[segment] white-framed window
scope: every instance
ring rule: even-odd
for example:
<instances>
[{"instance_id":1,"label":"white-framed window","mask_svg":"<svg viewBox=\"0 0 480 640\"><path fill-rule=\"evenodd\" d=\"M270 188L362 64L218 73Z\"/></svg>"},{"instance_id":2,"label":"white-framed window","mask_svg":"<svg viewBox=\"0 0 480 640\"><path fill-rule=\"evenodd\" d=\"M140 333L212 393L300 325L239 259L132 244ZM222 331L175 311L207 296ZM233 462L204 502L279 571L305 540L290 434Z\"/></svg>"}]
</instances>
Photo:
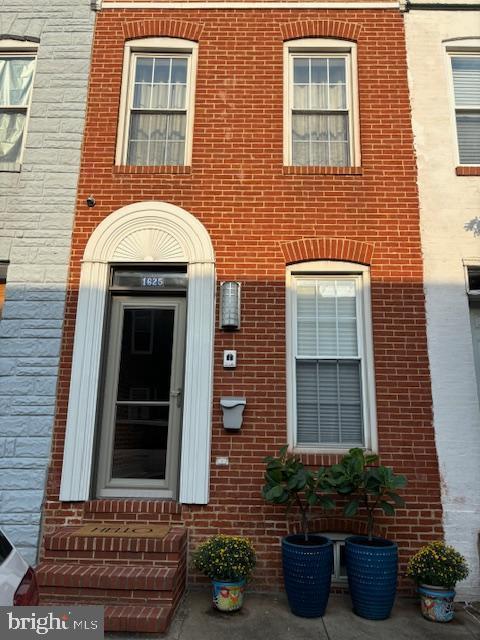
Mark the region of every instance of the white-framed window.
<instances>
[{"instance_id":1,"label":"white-framed window","mask_svg":"<svg viewBox=\"0 0 480 640\"><path fill-rule=\"evenodd\" d=\"M21 165L29 117L36 59L36 45L27 41L7 40L0 40L0 171L12 171L19 170Z\"/></svg>"},{"instance_id":2,"label":"white-framed window","mask_svg":"<svg viewBox=\"0 0 480 640\"><path fill-rule=\"evenodd\" d=\"M463 264L465 279L465 283L468 302L472 340L474 364L478 398L480 402L480 258L464 258Z\"/></svg>"},{"instance_id":3,"label":"white-framed window","mask_svg":"<svg viewBox=\"0 0 480 640\"><path fill-rule=\"evenodd\" d=\"M376 451L376 422L369 270L366 266L343 262L318 261L297 264L287 268L287 398L289 442L297 450L315 450L344 451L354 446Z\"/></svg>"},{"instance_id":4,"label":"white-framed window","mask_svg":"<svg viewBox=\"0 0 480 640\"><path fill-rule=\"evenodd\" d=\"M332 578L332 582L339 583L346 583L347 581L346 561L345 554L345 539L351 535L347 533L325 532L318 534L324 536L333 541L333 559Z\"/></svg>"},{"instance_id":5,"label":"white-framed window","mask_svg":"<svg viewBox=\"0 0 480 640\"><path fill-rule=\"evenodd\" d=\"M355 43L340 40L307 38L299 40L288 41L284 45L284 159L285 165L310 166L360 166L356 48Z\"/></svg>"},{"instance_id":6,"label":"white-framed window","mask_svg":"<svg viewBox=\"0 0 480 640\"><path fill-rule=\"evenodd\" d=\"M460 40L455 42L447 43L447 51L449 55L452 78L458 153L458 161L460 165L480 165L480 40Z\"/></svg>"},{"instance_id":7,"label":"white-framed window","mask_svg":"<svg viewBox=\"0 0 480 640\"><path fill-rule=\"evenodd\" d=\"M121 165L157 166L166 165L189 165L191 161L193 129L195 82L198 46L195 42L173 38L151 38L126 42L125 48L116 160L116 164Z\"/></svg>"}]
</instances>

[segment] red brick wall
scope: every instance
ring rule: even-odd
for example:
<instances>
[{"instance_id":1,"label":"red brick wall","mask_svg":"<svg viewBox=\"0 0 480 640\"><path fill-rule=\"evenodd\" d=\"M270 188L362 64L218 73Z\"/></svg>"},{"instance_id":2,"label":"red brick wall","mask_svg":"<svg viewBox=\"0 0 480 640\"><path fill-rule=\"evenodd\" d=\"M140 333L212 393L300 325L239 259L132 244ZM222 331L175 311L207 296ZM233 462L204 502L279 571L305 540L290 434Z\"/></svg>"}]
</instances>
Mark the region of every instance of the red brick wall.
<instances>
[{"instance_id":1,"label":"red brick wall","mask_svg":"<svg viewBox=\"0 0 480 640\"><path fill-rule=\"evenodd\" d=\"M275 588L280 581L279 537L287 531L283 510L265 505L259 495L264 467L262 459L286 443L285 369L285 264L299 259L350 258L371 264L373 321L379 445L382 461L408 476L407 509L399 511L395 521L385 520L383 532L399 541L402 561L423 542L442 535L439 475L433 435L426 340L415 160L413 152L402 15L395 11L276 10L192 11L110 10L98 14L91 73L89 103L74 233L56 420L45 523L46 527L80 517L75 505L59 505L58 498L80 265L86 242L99 222L119 207L143 200L162 200L182 207L200 219L211 235L216 253L218 279L242 280L242 329L236 333L216 332L212 456L229 456L229 469L212 466L210 505L185 507L181 518L189 525L192 543L219 530L252 536L259 555L256 585ZM125 36L181 35L199 39L199 50L192 164L190 170L168 168L123 170L113 167ZM283 39L303 35L352 37L358 42L358 79L360 98L361 169L327 171L283 168ZM241 433L230 434L222 430L218 399L222 395L245 395L248 401ZM234 371L222 369L222 349L237 348L239 365ZM360 524L337 521L324 523L325 529L359 530ZM307 463L330 462L333 456L307 456ZM93 192L98 205L88 210L84 199Z\"/></svg>"}]
</instances>

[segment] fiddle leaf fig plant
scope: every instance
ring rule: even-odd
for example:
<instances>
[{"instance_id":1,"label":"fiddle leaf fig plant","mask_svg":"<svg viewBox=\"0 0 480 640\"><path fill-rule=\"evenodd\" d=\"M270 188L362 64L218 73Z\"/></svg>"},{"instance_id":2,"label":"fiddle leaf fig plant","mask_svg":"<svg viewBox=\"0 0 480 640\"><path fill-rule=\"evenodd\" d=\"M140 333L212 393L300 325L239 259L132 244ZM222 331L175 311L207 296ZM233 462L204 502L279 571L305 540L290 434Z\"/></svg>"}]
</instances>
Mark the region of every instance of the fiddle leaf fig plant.
<instances>
[{"instance_id":1,"label":"fiddle leaf fig plant","mask_svg":"<svg viewBox=\"0 0 480 640\"><path fill-rule=\"evenodd\" d=\"M265 484L262 489L262 496L268 503L285 505L287 516L295 506L299 509L301 520L301 525L305 540L308 541L309 527L313 507L318 506L327 510L335 508L335 503L327 493L333 491L329 479L328 470L322 467L315 471L308 470L298 457L288 451L288 446L283 446L277 457L271 456L265 458L266 467L265 478Z\"/></svg>"},{"instance_id":2,"label":"fiddle leaf fig plant","mask_svg":"<svg viewBox=\"0 0 480 640\"><path fill-rule=\"evenodd\" d=\"M353 517L363 510L366 514L368 539L372 540L376 514L380 511L389 516L394 516L396 508L405 506L404 500L397 492L408 484L404 475L396 475L390 467L378 465L378 456L373 454L366 454L362 449L353 448L336 464L330 468L329 481L339 494L349 498L344 508L344 516Z\"/></svg>"}]
</instances>

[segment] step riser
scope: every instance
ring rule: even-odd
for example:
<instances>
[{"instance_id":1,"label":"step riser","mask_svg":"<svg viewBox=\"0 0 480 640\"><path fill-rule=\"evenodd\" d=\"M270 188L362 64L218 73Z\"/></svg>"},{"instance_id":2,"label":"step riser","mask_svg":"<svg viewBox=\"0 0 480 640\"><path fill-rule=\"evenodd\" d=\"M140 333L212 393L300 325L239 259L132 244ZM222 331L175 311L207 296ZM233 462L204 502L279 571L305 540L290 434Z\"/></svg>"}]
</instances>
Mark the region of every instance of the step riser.
<instances>
[{"instance_id":1,"label":"step riser","mask_svg":"<svg viewBox=\"0 0 480 640\"><path fill-rule=\"evenodd\" d=\"M72 537L46 539L45 549L52 551L77 551L84 552L86 551L104 553L132 553L137 554L144 553L155 554L164 553L177 553L184 549L185 541L178 542L169 540L128 538L112 538L106 537L102 538L84 537L82 538L70 536Z\"/></svg>"},{"instance_id":2,"label":"step riser","mask_svg":"<svg viewBox=\"0 0 480 640\"><path fill-rule=\"evenodd\" d=\"M126 525L134 523L163 525L170 526L183 526L183 520L177 516L166 514L162 514L158 517L151 514L108 514L108 521L120 525ZM82 521L84 524L91 523L95 523L99 522L104 523L106 519L104 514L98 514L86 513Z\"/></svg>"},{"instance_id":3,"label":"step riser","mask_svg":"<svg viewBox=\"0 0 480 640\"><path fill-rule=\"evenodd\" d=\"M174 589L179 577L185 575L186 569L186 562L183 558L177 565L170 567L163 565L157 568L140 564L127 566L122 564L116 566L111 563L102 565L96 564L85 565L69 563L44 563L38 566L36 570L38 585L42 587L105 589L114 589L156 591L170 591Z\"/></svg>"},{"instance_id":4,"label":"step riser","mask_svg":"<svg viewBox=\"0 0 480 640\"><path fill-rule=\"evenodd\" d=\"M174 592L169 595L162 592L145 592L139 591L131 592L111 590L106 591L85 589L73 589L69 590L44 588L40 592L40 600L41 604L53 604L53 601L61 601L72 605L81 604L97 604L106 606L111 605L113 601L118 604L131 605L142 605L166 607L171 607L177 598L177 594Z\"/></svg>"},{"instance_id":5,"label":"step riser","mask_svg":"<svg viewBox=\"0 0 480 640\"><path fill-rule=\"evenodd\" d=\"M185 567L179 567L179 571L176 576L172 588L167 590L141 589L95 588L88 586L88 577L86 577L85 584L77 584L76 586L56 585L50 581L39 585L41 603L53 604L53 600L60 599L71 604L92 601L107 605L113 602L125 604L147 604L171 607L184 591L186 574Z\"/></svg>"},{"instance_id":6,"label":"step riser","mask_svg":"<svg viewBox=\"0 0 480 640\"><path fill-rule=\"evenodd\" d=\"M57 550L45 550L41 557L45 560L73 563L75 562L89 564L93 561L98 564L103 563L107 564L112 563L116 563L129 565L142 564L147 564L153 566L177 566L185 554L181 552L169 553L100 552L71 550L73 551Z\"/></svg>"},{"instance_id":7,"label":"step riser","mask_svg":"<svg viewBox=\"0 0 480 640\"><path fill-rule=\"evenodd\" d=\"M156 518L163 515L170 515L180 518L182 513L182 506L177 502L166 500L116 500L100 499L98 500L91 500L84 503L84 516L91 514L99 514L104 518L108 517L113 514L120 514L133 516L136 515L147 516L151 518Z\"/></svg>"}]
</instances>

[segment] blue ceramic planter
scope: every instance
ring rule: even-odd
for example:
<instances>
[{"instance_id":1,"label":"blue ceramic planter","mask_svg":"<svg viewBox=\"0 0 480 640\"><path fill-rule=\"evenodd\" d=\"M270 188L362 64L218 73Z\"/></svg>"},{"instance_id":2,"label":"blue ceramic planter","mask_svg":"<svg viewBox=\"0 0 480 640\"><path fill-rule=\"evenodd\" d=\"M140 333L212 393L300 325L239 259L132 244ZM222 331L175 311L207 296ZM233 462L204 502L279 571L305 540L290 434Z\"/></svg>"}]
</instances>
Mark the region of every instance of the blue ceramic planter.
<instances>
[{"instance_id":1,"label":"blue ceramic planter","mask_svg":"<svg viewBox=\"0 0 480 640\"><path fill-rule=\"evenodd\" d=\"M345 543L346 557L346 566L350 593L354 612L361 617L374 620L381 620L389 617L394 603L397 585L398 548L394 542L380 538L373 538L374 545L365 544L368 539L362 536L354 536L346 539Z\"/></svg>"},{"instance_id":2,"label":"blue ceramic planter","mask_svg":"<svg viewBox=\"0 0 480 640\"><path fill-rule=\"evenodd\" d=\"M454 616L454 602L455 592L453 589L449 589L427 585L421 585L417 588L421 598L421 607L422 615L427 619L436 622L450 622Z\"/></svg>"},{"instance_id":3,"label":"blue ceramic planter","mask_svg":"<svg viewBox=\"0 0 480 640\"><path fill-rule=\"evenodd\" d=\"M329 596L333 561L333 544L331 540L319 535L310 535L308 540L312 543L307 546L300 543L304 540L304 535L290 535L282 539L282 556L285 587L290 608L295 615L310 618L319 617L324 615Z\"/></svg>"}]
</instances>

